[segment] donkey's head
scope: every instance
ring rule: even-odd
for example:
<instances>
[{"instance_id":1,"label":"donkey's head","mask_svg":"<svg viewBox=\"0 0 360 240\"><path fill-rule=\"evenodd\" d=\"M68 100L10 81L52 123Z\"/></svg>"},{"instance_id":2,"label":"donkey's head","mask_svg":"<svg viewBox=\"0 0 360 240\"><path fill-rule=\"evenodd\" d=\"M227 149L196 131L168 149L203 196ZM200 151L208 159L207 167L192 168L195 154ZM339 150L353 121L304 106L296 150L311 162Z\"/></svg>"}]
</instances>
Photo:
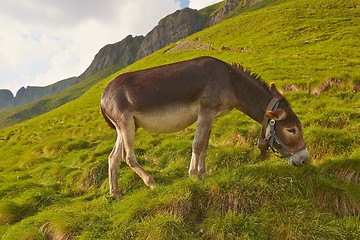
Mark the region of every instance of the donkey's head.
<instances>
[{"instance_id":1,"label":"donkey's head","mask_svg":"<svg viewBox=\"0 0 360 240\"><path fill-rule=\"evenodd\" d=\"M301 123L289 104L282 94L277 90L274 84L271 84L270 91L273 95L273 99L270 103L265 113L265 119L263 123L263 135L259 142L259 147L263 153L270 147L274 152L278 152L281 154L280 158L289 158L288 164L297 166L305 164L309 158L309 154L303 136Z\"/></svg>"}]
</instances>

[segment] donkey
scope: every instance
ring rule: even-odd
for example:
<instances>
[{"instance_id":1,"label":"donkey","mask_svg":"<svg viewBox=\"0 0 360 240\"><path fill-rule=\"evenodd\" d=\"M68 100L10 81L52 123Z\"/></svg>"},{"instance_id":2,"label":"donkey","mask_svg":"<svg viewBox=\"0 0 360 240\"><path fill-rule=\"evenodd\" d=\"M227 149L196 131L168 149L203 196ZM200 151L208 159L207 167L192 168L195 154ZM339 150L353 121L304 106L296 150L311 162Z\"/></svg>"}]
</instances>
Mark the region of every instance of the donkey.
<instances>
[{"instance_id":1,"label":"donkey","mask_svg":"<svg viewBox=\"0 0 360 240\"><path fill-rule=\"evenodd\" d=\"M137 129L141 127L148 131L158 133L169 133L181 130L197 121L196 130L192 146L192 155L189 170L189 176L205 177L205 157L211 130L215 119L228 113L235 108L262 124L262 133L257 145L261 151L261 157L265 158L269 147L274 151L278 151L282 158L288 158L289 165L304 165L310 157L302 133L302 126L287 100L276 88L274 84L268 85L258 76L247 71L240 65L230 65L218 59L210 57L201 57L195 59L134 72L130 72L120 75L110 82L103 92L100 105L102 114L109 125L117 131L116 143L109 156L109 173L110 195L115 198L119 197L117 177L117 169L122 158L142 179L147 186L153 188L155 183L153 177L142 168L137 161L134 152L134 138Z\"/></svg>"}]
</instances>

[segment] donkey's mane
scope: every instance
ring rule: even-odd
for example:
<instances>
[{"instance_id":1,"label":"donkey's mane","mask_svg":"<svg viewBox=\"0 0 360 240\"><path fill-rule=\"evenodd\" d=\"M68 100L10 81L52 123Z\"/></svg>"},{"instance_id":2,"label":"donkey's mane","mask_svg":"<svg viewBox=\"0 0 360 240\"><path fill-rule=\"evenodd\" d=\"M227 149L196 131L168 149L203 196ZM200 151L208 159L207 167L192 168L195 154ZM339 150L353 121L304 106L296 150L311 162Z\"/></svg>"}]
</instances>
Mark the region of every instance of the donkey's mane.
<instances>
[{"instance_id":1,"label":"donkey's mane","mask_svg":"<svg viewBox=\"0 0 360 240\"><path fill-rule=\"evenodd\" d=\"M263 87L266 91L270 92L270 88L267 82L261 78L258 74L254 73L253 73L248 69L245 68L239 63L236 62L231 64L232 67L241 74L242 74L248 77L256 82L259 86ZM281 100L281 102L285 105L291 106L287 99L284 96Z\"/></svg>"},{"instance_id":2,"label":"donkey's mane","mask_svg":"<svg viewBox=\"0 0 360 240\"><path fill-rule=\"evenodd\" d=\"M232 63L231 66L236 69L236 70L242 74L244 74L251 79L255 81L261 86L266 89L269 90L269 86L267 82L261 78L258 74L254 73L253 73L248 69L247 69L242 65L240 63L234 62L236 63Z\"/></svg>"}]
</instances>

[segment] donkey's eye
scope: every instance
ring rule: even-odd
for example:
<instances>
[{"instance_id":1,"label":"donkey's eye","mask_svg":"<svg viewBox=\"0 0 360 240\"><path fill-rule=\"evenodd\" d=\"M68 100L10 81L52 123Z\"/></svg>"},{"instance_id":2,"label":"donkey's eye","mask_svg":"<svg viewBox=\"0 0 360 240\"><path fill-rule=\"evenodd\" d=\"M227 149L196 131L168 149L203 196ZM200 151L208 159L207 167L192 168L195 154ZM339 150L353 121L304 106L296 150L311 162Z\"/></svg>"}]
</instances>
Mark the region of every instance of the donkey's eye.
<instances>
[{"instance_id":1,"label":"donkey's eye","mask_svg":"<svg viewBox=\"0 0 360 240\"><path fill-rule=\"evenodd\" d=\"M294 128L289 128L285 130L289 131L288 132L292 134L296 134L296 129Z\"/></svg>"}]
</instances>

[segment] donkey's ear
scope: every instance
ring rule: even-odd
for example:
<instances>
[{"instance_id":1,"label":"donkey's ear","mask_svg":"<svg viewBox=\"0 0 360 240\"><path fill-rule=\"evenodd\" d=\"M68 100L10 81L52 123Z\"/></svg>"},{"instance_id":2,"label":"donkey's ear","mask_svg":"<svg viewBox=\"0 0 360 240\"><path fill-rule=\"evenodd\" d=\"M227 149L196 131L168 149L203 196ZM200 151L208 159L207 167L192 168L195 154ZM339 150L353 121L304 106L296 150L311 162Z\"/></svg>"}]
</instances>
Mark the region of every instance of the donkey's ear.
<instances>
[{"instance_id":1,"label":"donkey's ear","mask_svg":"<svg viewBox=\"0 0 360 240\"><path fill-rule=\"evenodd\" d=\"M277 89L274 83L271 83L270 86L270 90L273 96L274 97L280 100L284 99L284 97Z\"/></svg>"},{"instance_id":2,"label":"donkey's ear","mask_svg":"<svg viewBox=\"0 0 360 240\"><path fill-rule=\"evenodd\" d=\"M276 121L282 120L286 118L287 114L283 108L279 108L273 111L266 111L265 115L270 119L278 120Z\"/></svg>"}]
</instances>

